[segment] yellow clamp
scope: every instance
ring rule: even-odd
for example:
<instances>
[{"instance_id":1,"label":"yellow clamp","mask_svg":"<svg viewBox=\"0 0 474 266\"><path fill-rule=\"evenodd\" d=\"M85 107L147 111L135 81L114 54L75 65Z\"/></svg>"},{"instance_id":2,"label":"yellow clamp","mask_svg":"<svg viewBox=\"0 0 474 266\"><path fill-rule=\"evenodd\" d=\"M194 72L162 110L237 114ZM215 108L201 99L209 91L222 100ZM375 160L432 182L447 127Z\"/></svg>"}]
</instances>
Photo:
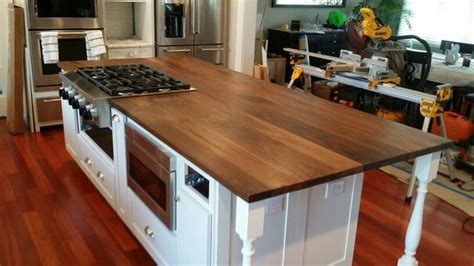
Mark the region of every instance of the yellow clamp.
<instances>
[{"instance_id":1,"label":"yellow clamp","mask_svg":"<svg viewBox=\"0 0 474 266\"><path fill-rule=\"evenodd\" d=\"M395 78L391 78L376 80L370 80L368 84L368 88L370 89L374 89L375 88L380 84L391 83L397 85L401 84L400 83L400 77L393 77Z\"/></svg>"},{"instance_id":2,"label":"yellow clamp","mask_svg":"<svg viewBox=\"0 0 474 266\"><path fill-rule=\"evenodd\" d=\"M300 78L303 72L303 69L301 67L297 66L295 66L291 77L291 80L296 80Z\"/></svg>"},{"instance_id":3,"label":"yellow clamp","mask_svg":"<svg viewBox=\"0 0 474 266\"><path fill-rule=\"evenodd\" d=\"M444 111L443 107L443 103L444 103L450 100L452 91L452 89L451 91L452 85L448 84L443 84L445 85L441 85L437 86L438 89L436 93L436 98L435 100L427 99L422 99L420 103L420 113L425 117L432 118L440 116L443 112Z\"/></svg>"}]
</instances>

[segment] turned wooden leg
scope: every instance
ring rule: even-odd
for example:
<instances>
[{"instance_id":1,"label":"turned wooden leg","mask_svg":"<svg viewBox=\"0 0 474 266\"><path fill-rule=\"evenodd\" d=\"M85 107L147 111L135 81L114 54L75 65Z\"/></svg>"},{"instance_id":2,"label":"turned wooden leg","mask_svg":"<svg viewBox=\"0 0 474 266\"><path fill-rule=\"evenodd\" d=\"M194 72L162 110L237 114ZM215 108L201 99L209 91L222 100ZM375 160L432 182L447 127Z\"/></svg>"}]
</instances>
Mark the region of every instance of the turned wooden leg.
<instances>
[{"instance_id":1,"label":"turned wooden leg","mask_svg":"<svg viewBox=\"0 0 474 266\"><path fill-rule=\"evenodd\" d=\"M420 242L422 229L423 215L424 204L428 183L432 181L436 177L440 156L440 151L432 154L422 156L417 158L415 162L416 167L414 170L415 174L419 181L418 193L414 208L412 212L405 239L405 254L398 260L398 266L414 266L418 265L415 255Z\"/></svg>"},{"instance_id":2,"label":"turned wooden leg","mask_svg":"<svg viewBox=\"0 0 474 266\"><path fill-rule=\"evenodd\" d=\"M265 201L261 201L250 204L238 197L237 196L236 207L236 231L243 243L243 247L241 251L243 256L243 260L242 265L248 266L252 265L253 257L255 253L255 242L257 238L263 235L264 224L265 208Z\"/></svg>"},{"instance_id":3,"label":"turned wooden leg","mask_svg":"<svg viewBox=\"0 0 474 266\"><path fill-rule=\"evenodd\" d=\"M405 202L407 203L411 203L411 201L413 193L415 187L416 179L415 171L416 167L416 161L415 161L412 168L411 177L408 188L407 193L405 198ZM422 128L423 133L424 132L428 132L429 126L432 118L426 117L425 116Z\"/></svg>"}]
</instances>

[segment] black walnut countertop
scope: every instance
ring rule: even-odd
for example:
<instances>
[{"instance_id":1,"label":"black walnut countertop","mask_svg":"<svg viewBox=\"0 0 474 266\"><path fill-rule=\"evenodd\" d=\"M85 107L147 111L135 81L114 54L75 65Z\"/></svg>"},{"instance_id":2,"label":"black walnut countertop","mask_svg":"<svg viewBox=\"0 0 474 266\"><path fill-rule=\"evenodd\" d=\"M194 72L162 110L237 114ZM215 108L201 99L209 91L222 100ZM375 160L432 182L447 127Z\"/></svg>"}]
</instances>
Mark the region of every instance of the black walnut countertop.
<instances>
[{"instance_id":1,"label":"black walnut countertop","mask_svg":"<svg viewBox=\"0 0 474 266\"><path fill-rule=\"evenodd\" d=\"M161 58L66 62L59 63L62 70L69 71L81 66L125 64L145 64L173 77L191 84L198 91L191 92L143 97L117 98L111 100L111 105L121 111L244 200L251 202L298 190L368 170L444 149L452 145L450 141L418 130L311 96L301 94L261 80L189 57L168 57Z\"/></svg>"}]
</instances>

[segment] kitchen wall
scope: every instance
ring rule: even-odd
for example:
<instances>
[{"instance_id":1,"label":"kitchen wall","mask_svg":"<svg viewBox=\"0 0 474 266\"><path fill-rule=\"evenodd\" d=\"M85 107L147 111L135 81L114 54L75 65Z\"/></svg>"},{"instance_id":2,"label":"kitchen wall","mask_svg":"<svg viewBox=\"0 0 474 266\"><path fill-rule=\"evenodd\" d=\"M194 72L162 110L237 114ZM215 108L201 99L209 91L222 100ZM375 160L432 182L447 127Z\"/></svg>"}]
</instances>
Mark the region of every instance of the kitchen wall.
<instances>
[{"instance_id":1,"label":"kitchen wall","mask_svg":"<svg viewBox=\"0 0 474 266\"><path fill-rule=\"evenodd\" d=\"M2 90L4 90L7 85L7 81L8 75L7 71L8 59L8 32L9 28L8 17L8 5L12 1L4 0L0 0L0 34L3 38L0 39L0 94L2 94Z\"/></svg>"},{"instance_id":2,"label":"kitchen wall","mask_svg":"<svg viewBox=\"0 0 474 266\"><path fill-rule=\"evenodd\" d=\"M267 4L267 8L264 20L263 27L264 36L266 37L267 33L266 32L267 29L283 24L290 24L292 20L299 20L303 22L309 22L314 23L315 17L319 14L320 21L325 24L329 13L333 10L338 10L350 15L350 12L353 6L357 4L361 0L346 0L346 8L329 8L307 7L296 8L294 7L283 8L279 7L271 7L272 0L258 0L257 21L257 30L259 29L263 12L265 8L265 4Z\"/></svg>"}]
</instances>

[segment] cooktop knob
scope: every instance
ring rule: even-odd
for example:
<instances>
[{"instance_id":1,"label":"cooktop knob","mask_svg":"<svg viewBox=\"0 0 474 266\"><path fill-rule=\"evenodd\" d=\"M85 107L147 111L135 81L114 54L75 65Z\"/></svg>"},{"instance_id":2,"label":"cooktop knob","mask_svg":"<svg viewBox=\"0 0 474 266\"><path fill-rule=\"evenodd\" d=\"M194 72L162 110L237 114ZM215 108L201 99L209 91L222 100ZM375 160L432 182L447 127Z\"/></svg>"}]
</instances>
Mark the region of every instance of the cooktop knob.
<instances>
[{"instance_id":1,"label":"cooktop knob","mask_svg":"<svg viewBox=\"0 0 474 266\"><path fill-rule=\"evenodd\" d=\"M59 96L62 96L63 92L64 94L65 88L64 87L60 87L59 91L57 92L59 92Z\"/></svg>"},{"instance_id":2,"label":"cooktop knob","mask_svg":"<svg viewBox=\"0 0 474 266\"><path fill-rule=\"evenodd\" d=\"M81 96L78 94L74 95L71 96L70 94L68 101L71 106L76 100L78 100Z\"/></svg>"},{"instance_id":3,"label":"cooktop knob","mask_svg":"<svg viewBox=\"0 0 474 266\"><path fill-rule=\"evenodd\" d=\"M91 113L91 117L94 118L98 117L98 113L97 108L93 108L88 111Z\"/></svg>"},{"instance_id":4,"label":"cooktop knob","mask_svg":"<svg viewBox=\"0 0 474 266\"><path fill-rule=\"evenodd\" d=\"M62 95L61 95L64 100L68 100L70 96L70 95L74 95L75 94L75 90L71 88L67 88L63 91Z\"/></svg>"},{"instance_id":5,"label":"cooktop knob","mask_svg":"<svg viewBox=\"0 0 474 266\"><path fill-rule=\"evenodd\" d=\"M95 110L95 114L97 112L93 104L88 104L82 107L81 107L79 111L81 116L86 120L91 120L93 117L93 112L90 111L93 109Z\"/></svg>"},{"instance_id":6,"label":"cooktop knob","mask_svg":"<svg viewBox=\"0 0 474 266\"><path fill-rule=\"evenodd\" d=\"M84 113L85 111L86 113L87 109L86 105L82 105L84 106L79 107L79 113L81 117Z\"/></svg>"},{"instance_id":7,"label":"cooktop knob","mask_svg":"<svg viewBox=\"0 0 474 266\"><path fill-rule=\"evenodd\" d=\"M91 120L92 119L92 115L91 111L88 110L86 111L82 114L83 119L87 120Z\"/></svg>"},{"instance_id":8,"label":"cooktop knob","mask_svg":"<svg viewBox=\"0 0 474 266\"><path fill-rule=\"evenodd\" d=\"M82 97L80 97L74 101L72 105L72 108L75 109L79 109L83 106L85 106L85 99Z\"/></svg>"}]
</instances>

